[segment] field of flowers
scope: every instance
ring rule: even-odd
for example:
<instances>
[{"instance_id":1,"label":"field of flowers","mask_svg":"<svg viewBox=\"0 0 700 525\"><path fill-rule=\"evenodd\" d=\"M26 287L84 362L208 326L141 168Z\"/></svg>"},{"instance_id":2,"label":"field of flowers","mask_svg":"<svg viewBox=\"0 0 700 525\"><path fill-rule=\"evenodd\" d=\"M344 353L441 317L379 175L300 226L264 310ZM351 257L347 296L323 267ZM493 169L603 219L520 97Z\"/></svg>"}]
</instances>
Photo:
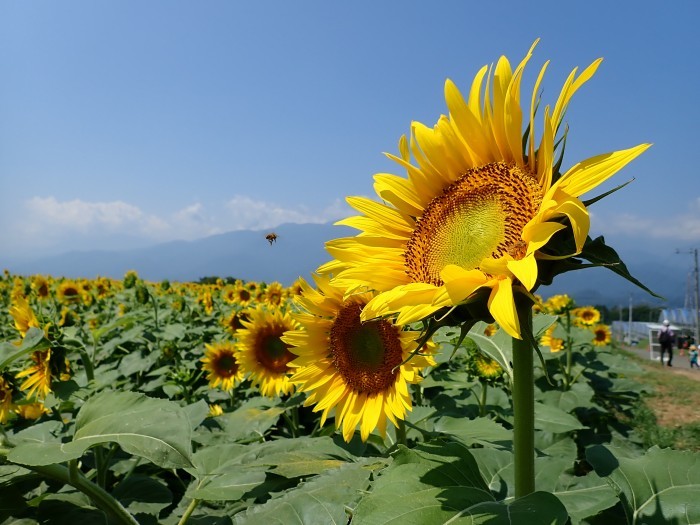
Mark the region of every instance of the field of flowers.
<instances>
[{"instance_id":1,"label":"field of flowers","mask_svg":"<svg viewBox=\"0 0 700 525\"><path fill-rule=\"evenodd\" d=\"M148 283L131 272L122 279L73 280L5 275L0 282L0 417L2 428L0 451L0 523L135 523L260 524L515 523L697 523L700 506L691 504L699 482L698 454L655 448L644 451L627 422L643 387L625 377L633 366L610 347L610 333L593 307L578 307L567 296L555 296L535 306L534 331L540 341L541 359L535 366L536 491L522 498L514 498L513 477L512 338L493 325L478 322L466 337L449 327L440 328L422 350L410 346L391 367L374 366L386 376L403 377L386 389L383 405L373 406L369 397L355 399L335 382L363 381L368 357L348 347L349 360L331 359L336 375L322 372L324 356L309 355L316 337L344 335L349 342L364 330L339 316L327 325L310 326L308 309L333 299L301 284L288 288L272 284L218 281L214 284Z\"/></svg>"}]
</instances>

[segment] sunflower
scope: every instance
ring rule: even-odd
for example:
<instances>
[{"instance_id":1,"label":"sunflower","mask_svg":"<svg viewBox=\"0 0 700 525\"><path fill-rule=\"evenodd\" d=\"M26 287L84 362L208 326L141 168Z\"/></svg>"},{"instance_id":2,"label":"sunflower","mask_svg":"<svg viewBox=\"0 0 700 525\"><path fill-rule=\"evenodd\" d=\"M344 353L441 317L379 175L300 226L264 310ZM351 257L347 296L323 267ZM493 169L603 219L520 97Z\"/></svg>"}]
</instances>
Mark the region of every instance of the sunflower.
<instances>
[{"instance_id":1,"label":"sunflower","mask_svg":"<svg viewBox=\"0 0 700 525\"><path fill-rule=\"evenodd\" d=\"M475 375L485 381L494 381L503 376L504 370L497 361L477 351L472 358L472 368Z\"/></svg>"},{"instance_id":2,"label":"sunflower","mask_svg":"<svg viewBox=\"0 0 700 525\"><path fill-rule=\"evenodd\" d=\"M574 323L579 326L588 327L592 326L596 324L600 321L601 315L599 311L595 308L591 306L582 307L576 308L571 312L574 316Z\"/></svg>"},{"instance_id":3,"label":"sunflower","mask_svg":"<svg viewBox=\"0 0 700 525\"><path fill-rule=\"evenodd\" d=\"M298 329L298 324L290 315L279 310L266 310L259 306L255 309L249 311L249 321L242 320L244 328L237 332L239 339L238 352L236 356L244 373L249 373L254 385L259 385L262 395L269 397L290 393L295 389L289 378L290 371L289 364L295 356L289 350L289 345L281 339L285 331Z\"/></svg>"},{"instance_id":4,"label":"sunflower","mask_svg":"<svg viewBox=\"0 0 700 525\"><path fill-rule=\"evenodd\" d=\"M209 315L212 314L214 307L212 295L209 291L205 291L198 297L197 302L203 307L205 312Z\"/></svg>"},{"instance_id":5,"label":"sunflower","mask_svg":"<svg viewBox=\"0 0 700 525\"><path fill-rule=\"evenodd\" d=\"M51 413L51 411L45 407L43 403L39 402L29 403L18 405L16 406L15 411L21 417L25 419L31 419L35 420L40 418L42 415Z\"/></svg>"},{"instance_id":6,"label":"sunflower","mask_svg":"<svg viewBox=\"0 0 700 525\"><path fill-rule=\"evenodd\" d=\"M32 280L32 288L35 292L38 298L45 299L49 297L50 293L50 289L48 280L44 277L40 275L36 275Z\"/></svg>"},{"instance_id":7,"label":"sunflower","mask_svg":"<svg viewBox=\"0 0 700 525\"><path fill-rule=\"evenodd\" d=\"M564 348L564 339L554 337L553 333L557 324L555 324L548 328L545 332L540 339L540 344L543 346L548 346L553 354L559 352Z\"/></svg>"},{"instance_id":8,"label":"sunflower","mask_svg":"<svg viewBox=\"0 0 700 525\"><path fill-rule=\"evenodd\" d=\"M236 298L235 302L241 306L244 307L249 305L252 299L252 295L251 291L244 286L240 285L235 288Z\"/></svg>"},{"instance_id":9,"label":"sunflower","mask_svg":"<svg viewBox=\"0 0 700 525\"><path fill-rule=\"evenodd\" d=\"M202 368L207 372L207 378L211 389L220 386L221 390L228 391L232 390L236 383L242 381L244 377L236 356L236 350L233 344L222 342L221 343L205 344L205 355L201 360L203 364Z\"/></svg>"},{"instance_id":10,"label":"sunflower","mask_svg":"<svg viewBox=\"0 0 700 525\"><path fill-rule=\"evenodd\" d=\"M229 304L233 304L236 303L237 299L236 287L232 286L226 286L222 291L221 295L224 301Z\"/></svg>"},{"instance_id":11,"label":"sunflower","mask_svg":"<svg viewBox=\"0 0 700 525\"><path fill-rule=\"evenodd\" d=\"M10 413L14 410L15 406L13 402L13 395L12 397L13 390L10 383L0 375L0 424L4 424L6 423Z\"/></svg>"},{"instance_id":12,"label":"sunflower","mask_svg":"<svg viewBox=\"0 0 700 525\"><path fill-rule=\"evenodd\" d=\"M556 140L564 114L572 95L593 76L601 60L596 60L576 77L576 69L570 74L554 106L544 108L541 140L536 144L535 111L539 103L537 95L547 64L541 69L531 94L529 114L520 107L520 85L524 70L537 41L514 71L504 56L490 72L485 65L476 76L466 100L449 79L444 87L449 116L442 116L433 128L413 122L409 139L402 137L399 143L400 156L387 155L407 170L407 178L386 174L375 175L375 189L382 203L362 197L348 198L348 203L362 214L337 222L361 231L356 237L336 239L325 245L335 259L318 270L336 275L337 284L351 291L368 289L380 292L363 310L362 320L396 314L401 325L426 318L441 308L462 304L480 288L487 292L489 313L510 336L521 338L513 293L533 290L538 284L538 262L544 248L558 252L560 244L549 242L561 229L573 237L572 253L558 255L559 259L581 253L589 230L589 211L578 198L605 181L650 146L645 144L583 160L559 176L556 154L560 142ZM528 127L523 141L523 125Z\"/></svg>"},{"instance_id":13,"label":"sunflower","mask_svg":"<svg viewBox=\"0 0 700 525\"><path fill-rule=\"evenodd\" d=\"M292 379L300 391L309 392L305 406L315 404L314 411L322 411L321 425L324 424L330 412L335 408L335 426L341 428L344 439L349 442L359 424L363 442L376 427L384 437L387 418L396 426L398 419L404 419L407 411L411 409L411 398L407 384L421 381L419 371L423 368L435 364L430 356L420 354L408 360L409 355L416 349L418 332L402 331L387 320L374 320L362 323L359 314L373 295L367 293L354 295L346 300L342 299L344 290L333 286L327 276L315 276L318 291L304 282L302 295L294 299L305 312L295 316L304 328L287 333L283 340L293 345L292 352L298 356L291 364L295 369Z\"/></svg>"},{"instance_id":14,"label":"sunflower","mask_svg":"<svg viewBox=\"0 0 700 525\"><path fill-rule=\"evenodd\" d=\"M549 314L558 315L562 314L574 307L574 301L566 293L561 295L554 295L546 300L543 305L543 311Z\"/></svg>"},{"instance_id":15,"label":"sunflower","mask_svg":"<svg viewBox=\"0 0 700 525\"><path fill-rule=\"evenodd\" d=\"M248 314L244 311L232 311L230 315L222 319L222 323L228 330L231 334L235 334L239 329L244 328L242 321L249 319Z\"/></svg>"},{"instance_id":16,"label":"sunflower","mask_svg":"<svg viewBox=\"0 0 700 525\"><path fill-rule=\"evenodd\" d=\"M15 295L13 299L13 304L9 310L10 315L13 317L15 326L23 338L26 334L30 327L41 327L31 307L25 297L21 295Z\"/></svg>"},{"instance_id":17,"label":"sunflower","mask_svg":"<svg viewBox=\"0 0 700 525\"><path fill-rule=\"evenodd\" d=\"M222 415L223 413L223 408L218 404L210 404L209 407L208 417L217 417Z\"/></svg>"},{"instance_id":18,"label":"sunflower","mask_svg":"<svg viewBox=\"0 0 700 525\"><path fill-rule=\"evenodd\" d=\"M273 282L266 288L265 293L265 301L270 305L274 306L278 306L281 304L283 296L283 288L280 282Z\"/></svg>"},{"instance_id":19,"label":"sunflower","mask_svg":"<svg viewBox=\"0 0 700 525\"><path fill-rule=\"evenodd\" d=\"M46 397L51 391L51 369L50 365L51 353L51 349L35 351L31 354L32 365L16 374L16 379L26 378L19 388L23 391L28 389L27 398L35 397L42 399Z\"/></svg>"},{"instance_id":20,"label":"sunflower","mask_svg":"<svg viewBox=\"0 0 700 525\"><path fill-rule=\"evenodd\" d=\"M83 291L82 287L77 283L73 281L64 281L59 285L57 293L59 301L66 303L78 302L81 300Z\"/></svg>"},{"instance_id":21,"label":"sunflower","mask_svg":"<svg viewBox=\"0 0 700 525\"><path fill-rule=\"evenodd\" d=\"M611 331L609 326L604 324L597 324L592 329L594 335L593 342L594 346L604 346L608 345L611 341Z\"/></svg>"},{"instance_id":22,"label":"sunflower","mask_svg":"<svg viewBox=\"0 0 700 525\"><path fill-rule=\"evenodd\" d=\"M489 324L485 327L483 332L486 337L491 337L496 334L496 333L498 329L496 325L492 323L493 324Z\"/></svg>"}]
</instances>

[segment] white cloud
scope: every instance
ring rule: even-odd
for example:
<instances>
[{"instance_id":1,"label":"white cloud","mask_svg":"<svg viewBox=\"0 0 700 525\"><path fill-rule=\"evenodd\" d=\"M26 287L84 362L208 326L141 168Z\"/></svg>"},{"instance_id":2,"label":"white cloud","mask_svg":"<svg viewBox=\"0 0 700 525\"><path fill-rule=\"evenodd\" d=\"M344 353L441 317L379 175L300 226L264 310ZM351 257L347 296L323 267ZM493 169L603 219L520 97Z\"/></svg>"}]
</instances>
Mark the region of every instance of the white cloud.
<instances>
[{"instance_id":1,"label":"white cloud","mask_svg":"<svg viewBox=\"0 0 700 525\"><path fill-rule=\"evenodd\" d=\"M284 223L324 223L349 215L351 210L339 199L325 208L313 211L303 206L288 208L280 205L259 201L243 196L236 196L215 210L197 201L169 214L156 214L122 201L90 202L79 199L61 201L52 196L44 197L36 196L21 203L19 209L10 216L23 218L8 228L0 230L0 243L14 252L29 256L45 252L97 249L121 249L174 240L190 240L233 230L272 228Z\"/></svg>"},{"instance_id":2,"label":"white cloud","mask_svg":"<svg viewBox=\"0 0 700 525\"><path fill-rule=\"evenodd\" d=\"M338 198L326 208L318 210L312 210L304 206L300 206L293 208L285 207L272 203L254 200L248 197L237 195L230 199L226 204L229 215L227 222L228 230L240 230L247 229L256 230L272 228L284 223L324 223L339 219L350 215L351 209Z\"/></svg>"},{"instance_id":3,"label":"white cloud","mask_svg":"<svg viewBox=\"0 0 700 525\"><path fill-rule=\"evenodd\" d=\"M604 221L606 233L619 234L634 237L644 236L654 239L661 239L685 241L700 241L700 197L693 202L690 210L675 215L667 214L651 217L629 213L607 216Z\"/></svg>"}]
</instances>

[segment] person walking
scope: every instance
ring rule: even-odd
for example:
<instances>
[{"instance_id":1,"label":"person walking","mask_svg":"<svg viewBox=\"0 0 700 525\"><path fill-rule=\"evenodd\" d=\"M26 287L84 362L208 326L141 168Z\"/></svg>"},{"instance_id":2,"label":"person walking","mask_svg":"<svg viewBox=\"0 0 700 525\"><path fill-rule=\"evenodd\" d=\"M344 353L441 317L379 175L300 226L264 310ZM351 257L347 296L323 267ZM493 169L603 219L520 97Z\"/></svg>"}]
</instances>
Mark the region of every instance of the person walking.
<instances>
[{"instance_id":1,"label":"person walking","mask_svg":"<svg viewBox=\"0 0 700 525\"><path fill-rule=\"evenodd\" d=\"M699 368L700 370L700 366L698 363L698 350L696 345L691 345L690 348L689 354L690 364L690 368Z\"/></svg>"},{"instance_id":2,"label":"person walking","mask_svg":"<svg viewBox=\"0 0 700 525\"><path fill-rule=\"evenodd\" d=\"M668 352L668 358L667 365L672 367L673 351L673 346L675 339L675 334L671 328L669 320L664 320L658 335L658 342L660 345L660 359L662 366L664 362L664 354Z\"/></svg>"}]
</instances>

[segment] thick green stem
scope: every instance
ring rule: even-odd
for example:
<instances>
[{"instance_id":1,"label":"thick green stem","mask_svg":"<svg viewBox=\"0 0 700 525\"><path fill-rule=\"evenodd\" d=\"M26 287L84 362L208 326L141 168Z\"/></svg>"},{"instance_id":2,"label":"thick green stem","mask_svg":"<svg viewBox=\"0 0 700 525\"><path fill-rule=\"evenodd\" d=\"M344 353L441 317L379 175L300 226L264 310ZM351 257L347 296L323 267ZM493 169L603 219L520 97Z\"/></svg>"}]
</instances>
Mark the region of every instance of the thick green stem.
<instances>
[{"instance_id":1,"label":"thick green stem","mask_svg":"<svg viewBox=\"0 0 700 525\"><path fill-rule=\"evenodd\" d=\"M513 442L514 446L515 498L526 496L535 491L534 443L534 351L526 337L522 339L513 339L513 386L514 432ZM531 305L519 305L518 310L522 333L528 330L531 334L532 318Z\"/></svg>"},{"instance_id":2,"label":"thick green stem","mask_svg":"<svg viewBox=\"0 0 700 525\"><path fill-rule=\"evenodd\" d=\"M94 483L88 480L81 474L77 468L77 462L71 462L70 469L62 465L56 464L44 466L31 466L21 465L26 468L50 478L55 479L72 486L85 494L93 501L96 506L107 514L116 523L128 525L138 525L137 520L115 499L107 492Z\"/></svg>"},{"instance_id":3,"label":"thick green stem","mask_svg":"<svg viewBox=\"0 0 700 525\"><path fill-rule=\"evenodd\" d=\"M486 381L482 381L481 384L482 388L481 393L479 405L480 405L480 417L485 417L486 413L486 407L488 387Z\"/></svg>"},{"instance_id":4,"label":"thick green stem","mask_svg":"<svg viewBox=\"0 0 700 525\"><path fill-rule=\"evenodd\" d=\"M199 499L193 499L188 506L180 520L179 519L178 525L184 525L188 520L191 515L198 505L200 501Z\"/></svg>"},{"instance_id":5,"label":"thick green stem","mask_svg":"<svg viewBox=\"0 0 700 525\"><path fill-rule=\"evenodd\" d=\"M406 446L407 443L406 428L405 420L399 419L397 420L398 425L396 429L396 433L397 443Z\"/></svg>"}]
</instances>

